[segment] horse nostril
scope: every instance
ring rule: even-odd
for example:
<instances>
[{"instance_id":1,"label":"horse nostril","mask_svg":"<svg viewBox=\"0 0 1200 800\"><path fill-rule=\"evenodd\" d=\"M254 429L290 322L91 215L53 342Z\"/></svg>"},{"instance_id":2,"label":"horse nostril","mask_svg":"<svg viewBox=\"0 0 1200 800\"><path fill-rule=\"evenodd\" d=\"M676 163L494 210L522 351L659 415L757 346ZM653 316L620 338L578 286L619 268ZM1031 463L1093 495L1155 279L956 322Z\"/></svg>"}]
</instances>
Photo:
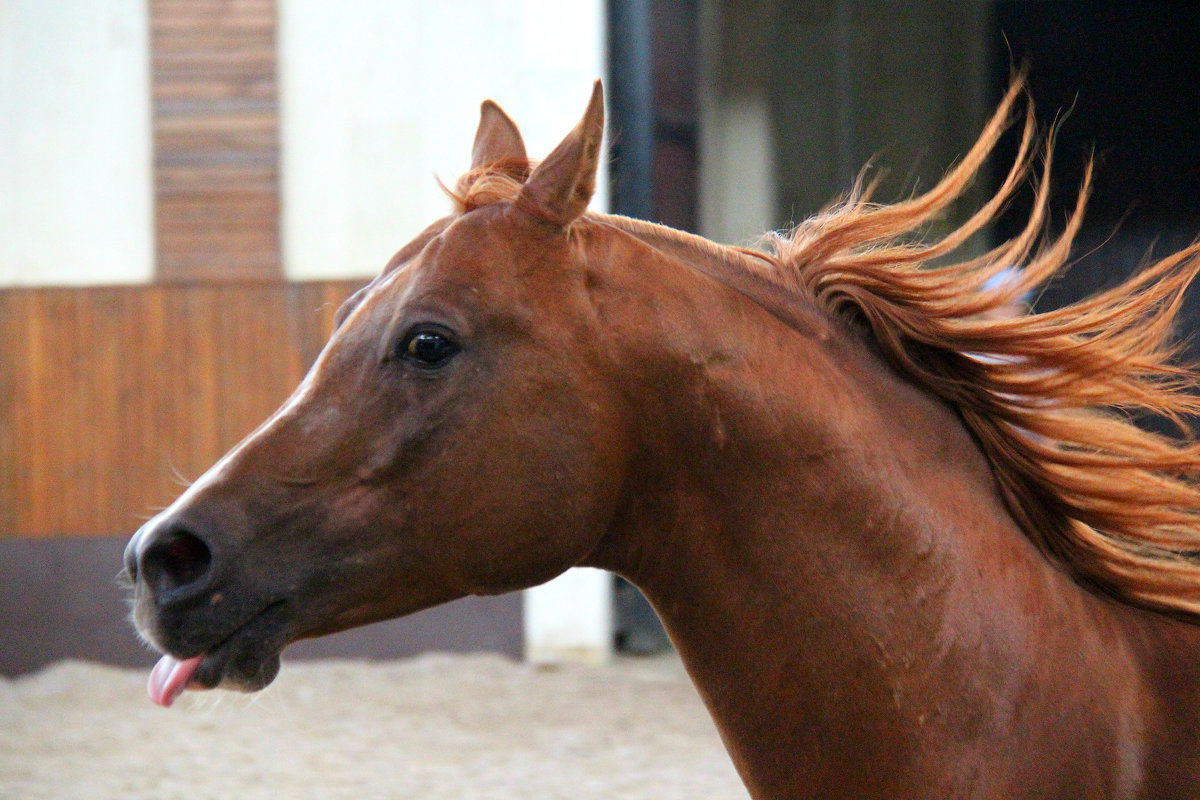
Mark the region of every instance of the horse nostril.
<instances>
[{"instance_id":1,"label":"horse nostril","mask_svg":"<svg viewBox=\"0 0 1200 800\"><path fill-rule=\"evenodd\" d=\"M207 575L212 561L211 550L199 537L185 530L171 530L162 535L146 549L141 560L141 572L144 579L156 595L200 584Z\"/></svg>"}]
</instances>

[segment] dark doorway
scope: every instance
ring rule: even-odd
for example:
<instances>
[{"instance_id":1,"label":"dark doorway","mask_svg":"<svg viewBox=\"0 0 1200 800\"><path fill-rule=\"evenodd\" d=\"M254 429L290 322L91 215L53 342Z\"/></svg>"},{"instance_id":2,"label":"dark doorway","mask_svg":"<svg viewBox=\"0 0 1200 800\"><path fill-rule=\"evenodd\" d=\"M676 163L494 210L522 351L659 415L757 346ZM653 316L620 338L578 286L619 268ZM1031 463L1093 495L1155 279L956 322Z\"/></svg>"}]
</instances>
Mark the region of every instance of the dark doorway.
<instances>
[{"instance_id":1,"label":"dark doorway","mask_svg":"<svg viewBox=\"0 0 1200 800\"><path fill-rule=\"evenodd\" d=\"M994 87L998 97L1008 80L1011 65L1028 64L1030 89L1043 129L1060 119L1052 181L1055 186L1053 224L1059 229L1071 208L1089 155L1095 153L1096 174L1084 228L1076 244L1077 265L1044 292L1038 307L1057 307L1120 281L1153 254L1161 256L1185 246L1200 236L1200 60L1195 57L1200 35L1200 4L1192 2L1125 2L1121 0L1077 0L1073 2L1026 2L1007 0L995 4L996 35L993 43ZM1028 198L1012 207L997 230L999 236L1011 235L1029 212ZM1200 322L1200 298L1193 297L1183 313L1186 327L1193 332ZM996 169L1004 169L1005 158L999 158Z\"/></svg>"}]
</instances>

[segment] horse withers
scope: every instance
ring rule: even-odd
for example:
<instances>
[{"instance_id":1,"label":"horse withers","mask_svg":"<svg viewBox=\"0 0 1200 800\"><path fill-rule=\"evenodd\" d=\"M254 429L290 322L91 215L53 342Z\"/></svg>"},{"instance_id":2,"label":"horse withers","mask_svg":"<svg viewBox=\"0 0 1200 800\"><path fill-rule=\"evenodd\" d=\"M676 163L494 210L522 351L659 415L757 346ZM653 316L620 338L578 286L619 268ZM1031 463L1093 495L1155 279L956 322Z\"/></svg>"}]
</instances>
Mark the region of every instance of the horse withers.
<instances>
[{"instance_id":1,"label":"horse withers","mask_svg":"<svg viewBox=\"0 0 1200 800\"><path fill-rule=\"evenodd\" d=\"M493 102L484 103L469 170L451 191L455 211L430 225L342 308L329 343L289 401L133 537L125 555L139 633L165 655L150 679L151 697L166 706L185 688L260 689L274 678L287 643L421 610L465 595L507 592L538 584L577 564L608 568L641 587L660 615L755 798L1200 798L1200 586L1196 442L1140 431L1127 418L1142 410L1181 420L1198 410L1196 373L1175 365L1169 321L1199 263L1200 246L1167 258L1116 288L1064 309L1015 317L990 314L1049 279L1066 262L1085 196L1060 237L1043 243L1049 155L1025 231L980 256L952 257L1028 180L1041 146L1027 102L1018 158L997 193L957 230L934 242L912 237L962 193L1012 119L1024 93L1017 82L966 157L928 192L893 205L871 203L865 187L758 251L726 247L646 222L587 211L602 150L603 102L598 83L582 121L542 163L531 164L516 126Z\"/></svg>"}]
</instances>

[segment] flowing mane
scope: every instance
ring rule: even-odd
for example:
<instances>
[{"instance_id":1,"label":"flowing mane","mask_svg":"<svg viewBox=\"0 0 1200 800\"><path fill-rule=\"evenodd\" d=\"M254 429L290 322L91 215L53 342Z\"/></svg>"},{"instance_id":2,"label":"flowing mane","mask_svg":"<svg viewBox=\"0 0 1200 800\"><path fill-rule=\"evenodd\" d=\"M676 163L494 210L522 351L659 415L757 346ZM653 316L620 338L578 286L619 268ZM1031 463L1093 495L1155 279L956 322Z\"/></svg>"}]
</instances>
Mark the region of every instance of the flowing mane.
<instances>
[{"instance_id":1,"label":"flowing mane","mask_svg":"<svg viewBox=\"0 0 1200 800\"><path fill-rule=\"evenodd\" d=\"M848 197L785 233L767 235L767 254L732 248L646 222L590 212L585 219L614 225L632 234L735 264L758 286L817 307L869 335L893 368L956 408L991 463L1007 505L1020 526L1045 553L1080 579L1131 604L1200 619L1200 448L1185 419L1200 412L1199 378L1193 367L1181 365L1171 328L1186 288L1200 269L1200 242L1151 265L1118 286L1061 309L1018 317L989 318L988 313L1017 301L1067 268L1073 237L1080 228L1091 177L1090 163L1065 230L1055 238L1045 238L1053 133L1041 139L1036 132L1031 101L1026 100L1018 155L1001 186L964 224L934 242L918 236L967 190L1011 121L1025 88L1019 79L1013 83L972 149L936 186L922 194L890 205L870 202L873 184L858 183ZM459 212L518 197L528 162L498 164L465 173L450 194ZM1033 184L1033 210L1020 234L975 257L954 262L952 255L990 223L1024 184ZM1142 430L1130 419L1148 412L1175 422L1181 434L1174 438Z\"/></svg>"},{"instance_id":2,"label":"flowing mane","mask_svg":"<svg viewBox=\"0 0 1200 800\"><path fill-rule=\"evenodd\" d=\"M1032 212L1021 234L980 256L953 263L933 263L955 250L995 216L1029 174L1037 157L1031 104L1027 103L1019 155L1000 188L966 223L936 242L914 243L907 237L934 219L967 188L1004 129L1023 87L1015 82L970 153L929 192L892 206L869 203L869 188L799 225L790 235L771 236L779 277L831 314L852 318L866 327L894 368L957 408L991 462L1010 511L1032 540L1079 578L1132 603L1195 618L1200 612L1200 446L1186 427L1186 418L1200 411L1197 372L1178 363L1180 347L1171 330L1185 290L1200 269L1200 242L1145 268L1119 286L1055 311L994 320L984 316L1044 284L1067 265L1072 241L1081 224L1091 174L1090 165L1063 234L1043 242L1048 197L1052 135L1046 138ZM1173 420L1181 435L1176 439L1142 430L1130 419L1146 412ZM1017 277L995 286L990 279L1008 270Z\"/></svg>"}]
</instances>

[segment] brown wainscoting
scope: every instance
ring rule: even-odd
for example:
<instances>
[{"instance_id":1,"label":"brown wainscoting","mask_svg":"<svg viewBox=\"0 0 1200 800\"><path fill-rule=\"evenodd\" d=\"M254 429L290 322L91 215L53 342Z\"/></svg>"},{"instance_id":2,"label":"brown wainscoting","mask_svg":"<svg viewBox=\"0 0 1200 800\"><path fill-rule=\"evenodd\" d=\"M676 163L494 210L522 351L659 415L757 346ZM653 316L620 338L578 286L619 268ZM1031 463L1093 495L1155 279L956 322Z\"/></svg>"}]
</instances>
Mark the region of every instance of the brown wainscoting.
<instances>
[{"instance_id":1,"label":"brown wainscoting","mask_svg":"<svg viewBox=\"0 0 1200 800\"><path fill-rule=\"evenodd\" d=\"M140 644L128 620L125 594L117 579L126 537L0 539L0 675L11 676L26 673L63 659L81 659L127 666L150 666L158 657ZM333 657L381 659L406 657L429 651L469 652L492 651L519 658L523 649L522 600L519 592L496 597L468 598L399 619L293 645L285 652L285 658L305 659Z\"/></svg>"},{"instance_id":2,"label":"brown wainscoting","mask_svg":"<svg viewBox=\"0 0 1200 800\"><path fill-rule=\"evenodd\" d=\"M327 340L337 305L365 281L262 283L0 290L0 538L127 534L180 493L182 480L194 479L262 421L290 395Z\"/></svg>"}]
</instances>

